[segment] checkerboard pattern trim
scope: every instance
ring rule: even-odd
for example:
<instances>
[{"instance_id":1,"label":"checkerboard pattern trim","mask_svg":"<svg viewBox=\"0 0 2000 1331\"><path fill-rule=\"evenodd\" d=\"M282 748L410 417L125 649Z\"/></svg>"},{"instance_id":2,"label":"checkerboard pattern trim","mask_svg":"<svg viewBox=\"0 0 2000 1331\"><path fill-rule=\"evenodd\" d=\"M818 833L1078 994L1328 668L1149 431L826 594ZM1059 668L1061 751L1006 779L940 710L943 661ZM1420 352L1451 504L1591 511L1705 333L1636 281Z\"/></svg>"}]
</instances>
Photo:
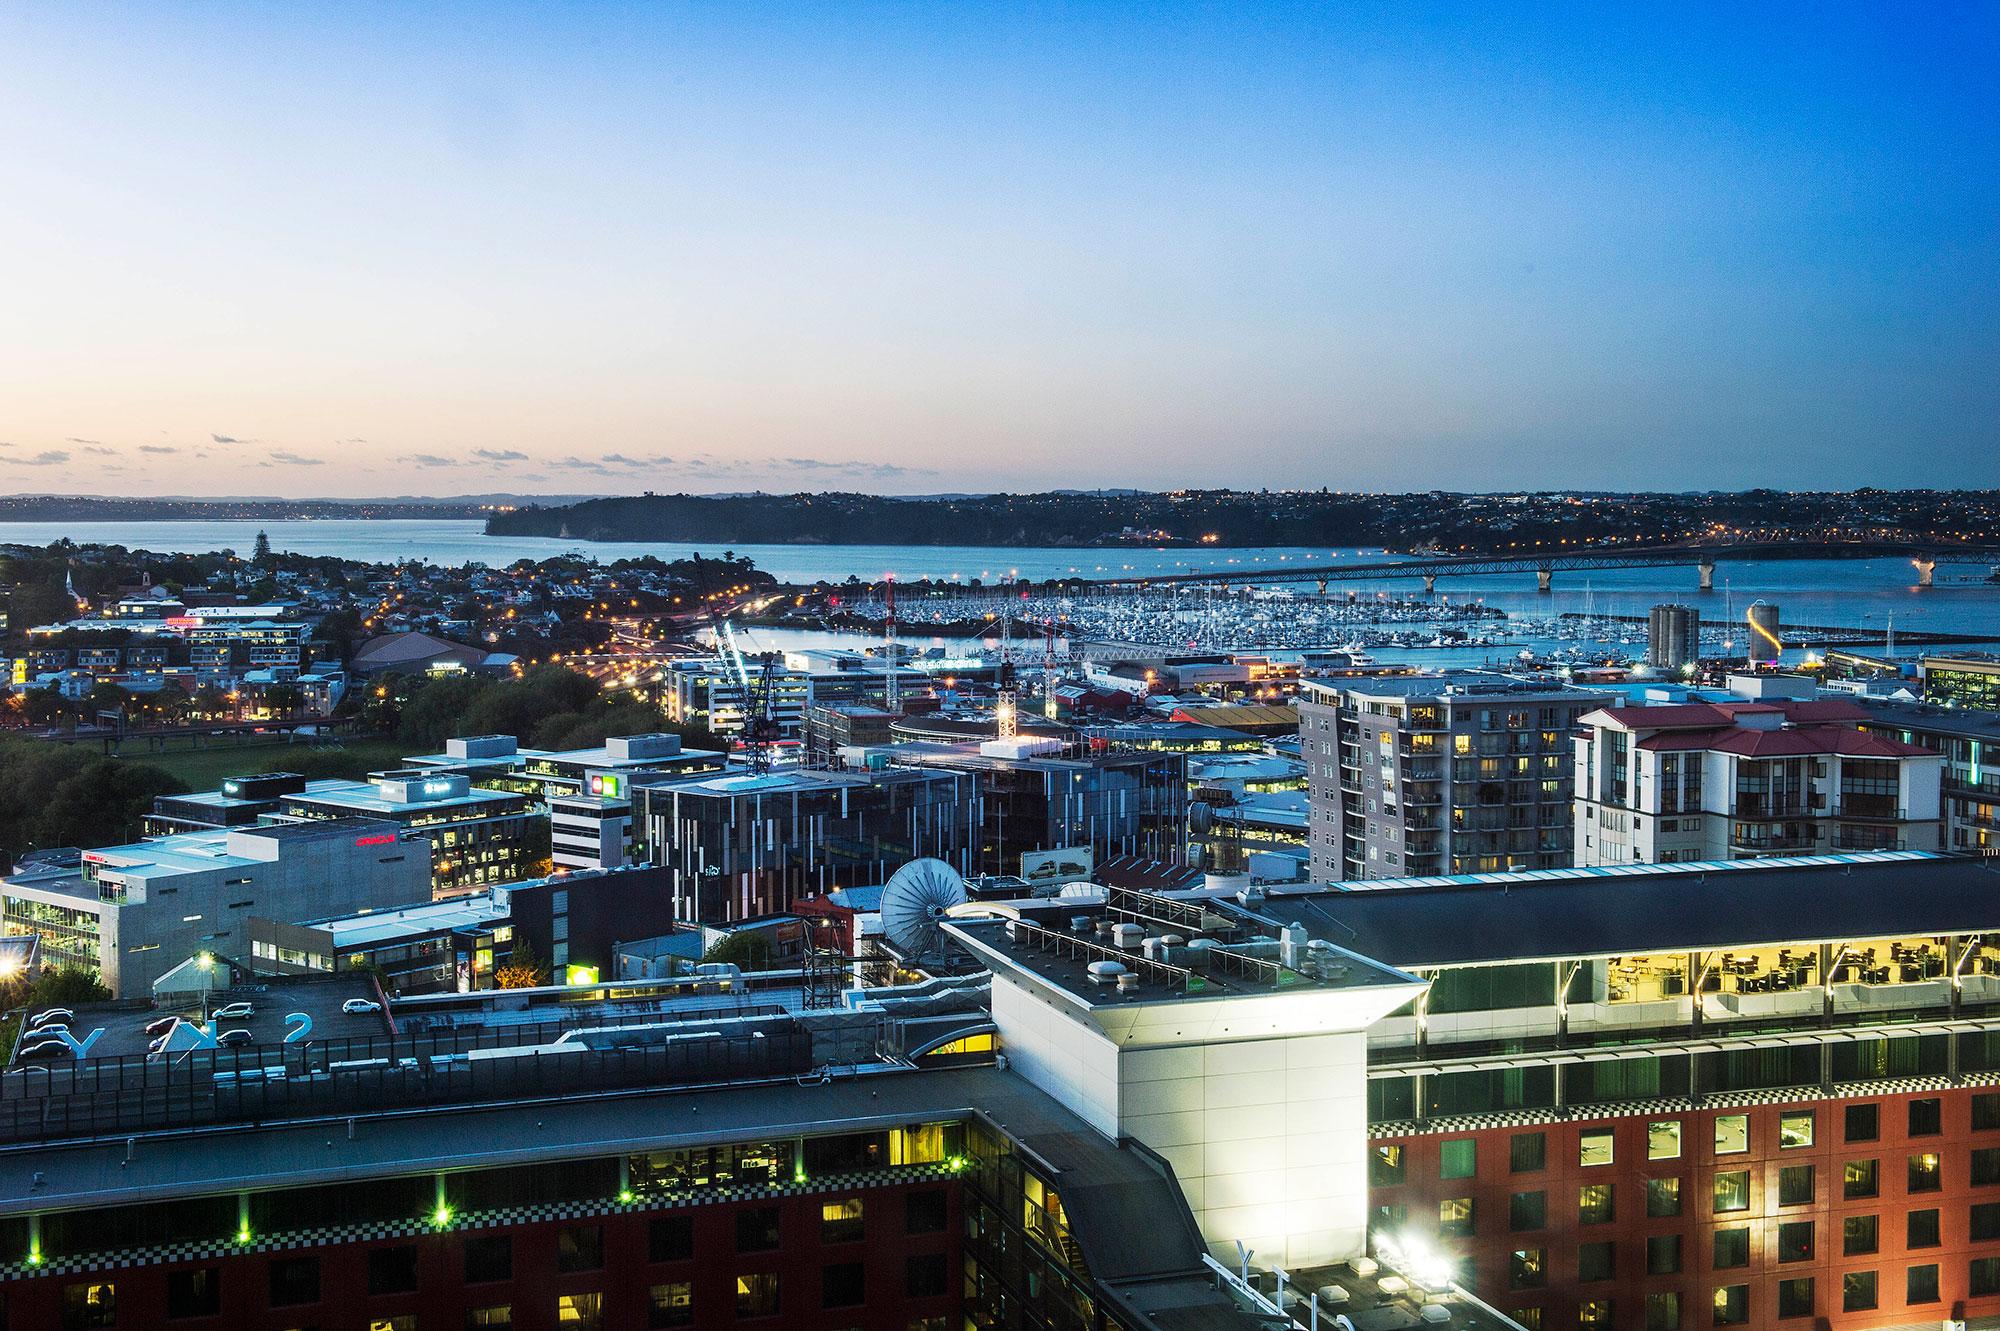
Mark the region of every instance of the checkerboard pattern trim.
<instances>
[{"instance_id":1,"label":"checkerboard pattern trim","mask_svg":"<svg viewBox=\"0 0 2000 1331\"><path fill-rule=\"evenodd\" d=\"M963 1171L947 1162L824 1175L801 1182L706 1189L698 1192L649 1194L624 1203L615 1199L585 1199L455 1214L442 1229L424 1217L335 1226L254 1238L246 1244L229 1237L92 1253L49 1256L39 1265L20 1259L0 1263L0 1279L77 1275L327 1246L417 1237L445 1232L460 1233L534 1223L583 1220L602 1216L636 1214L791 1197L848 1193L960 1177Z\"/></svg>"},{"instance_id":2,"label":"checkerboard pattern trim","mask_svg":"<svg viewBox=\"0 0 2000 1331\"><path fill-rule=\"evenodd\" d=\"M1527 1127L1563 1122L1635 1117L1647 1114L1678 1114L1710 1109L1861 1099L1882 1096L2000 1085L2000 1071L1966 1074L1954 1082L1950 1077L1937 1076L1843 1084L1827 1092L1798 1087L1713 1093L1698 1102L1688 1097L1608 1104L1570 1106L1560 1110L1544 1108L1434 1118L1425 1121L1399 1120L1371 1124L1371 1140L1462 1133L1496 1128Z\"/></svg>"}]
</instances>

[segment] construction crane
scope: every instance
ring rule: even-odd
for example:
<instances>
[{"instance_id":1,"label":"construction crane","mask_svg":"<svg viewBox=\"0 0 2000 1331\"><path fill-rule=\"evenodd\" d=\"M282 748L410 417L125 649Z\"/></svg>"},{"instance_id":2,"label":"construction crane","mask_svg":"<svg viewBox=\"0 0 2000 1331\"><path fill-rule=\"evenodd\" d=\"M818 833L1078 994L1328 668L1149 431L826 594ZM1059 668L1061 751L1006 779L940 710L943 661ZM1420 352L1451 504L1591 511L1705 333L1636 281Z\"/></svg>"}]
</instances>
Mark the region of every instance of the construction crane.
<instances>
[{"instance_id":1,"label":"construction crane","mask_svg":"<svg viewBox=\"0 0 2000 1331\"><path fill-rule=\"evenodd\" d=\"M771 751L779 739L779 729L772 710L777 654L767 652L760 655L758 671L754 677L737 640L733 624L723 619L717 633L717 642L724 661L737 685L743 700L743 741L753 776L767 774L772 766Z\"/></svg>"},{"instance_id":2,"label":"construction crane","mask_svg":"<svg viewBox=\"0 0 2000 1331\"><path fill-rule=\"evenodd\" d=\"M894 574L885 574L884 654L887 672L885 680L885 711L892 716L900 715L900 666L895 644L897 629Z\"/></svg>"}]
</instances>

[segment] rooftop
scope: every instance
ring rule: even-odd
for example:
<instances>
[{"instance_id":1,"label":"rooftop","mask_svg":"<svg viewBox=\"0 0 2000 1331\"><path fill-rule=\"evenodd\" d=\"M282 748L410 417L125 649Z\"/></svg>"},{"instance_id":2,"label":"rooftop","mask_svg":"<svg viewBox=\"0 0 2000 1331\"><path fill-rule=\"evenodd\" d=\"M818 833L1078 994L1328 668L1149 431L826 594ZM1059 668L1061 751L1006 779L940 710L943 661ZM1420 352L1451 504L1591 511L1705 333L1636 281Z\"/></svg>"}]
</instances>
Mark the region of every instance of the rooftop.
<instances>
[{"instance_id":1,"label":"rooftop","mask_svg":"<svg viewBox=\"0 0 2000 1331\"><path fill-rule=\"evenodd\" d=\"M1949 935L2000 929L2000 866L1990 860L1941 856L1925 852L1873 852L1704 863L1624 866L1371 881L1324 887L1273 887L1256 913L1271 921L1302 924L1310 933L1388 965L1418 968L1697 951L1719 948Z\"/></svg>"}]
</instances>

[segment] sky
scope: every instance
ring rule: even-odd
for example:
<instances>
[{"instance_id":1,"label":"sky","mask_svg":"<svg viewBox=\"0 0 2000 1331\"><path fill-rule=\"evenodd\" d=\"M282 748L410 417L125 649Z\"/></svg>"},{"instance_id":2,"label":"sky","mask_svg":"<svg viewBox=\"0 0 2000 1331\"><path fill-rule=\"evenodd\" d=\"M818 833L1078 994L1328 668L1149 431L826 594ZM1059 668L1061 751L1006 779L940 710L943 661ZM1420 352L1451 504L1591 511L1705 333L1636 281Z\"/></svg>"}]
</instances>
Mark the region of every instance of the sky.
<instances>
[{"instance_id":1,"label":"sky","mask_svg":"<svg viewBox=\"0 0 2000 1331\"><path fill-rule=\"evenodd\" d=\"M83 5L16 0L0 7L0 493L356 495L853 489L892 492L1208 486L1382 490L2000 485L2000 4L1900 4L780 5Z\"/></svg>"}]
</instances>

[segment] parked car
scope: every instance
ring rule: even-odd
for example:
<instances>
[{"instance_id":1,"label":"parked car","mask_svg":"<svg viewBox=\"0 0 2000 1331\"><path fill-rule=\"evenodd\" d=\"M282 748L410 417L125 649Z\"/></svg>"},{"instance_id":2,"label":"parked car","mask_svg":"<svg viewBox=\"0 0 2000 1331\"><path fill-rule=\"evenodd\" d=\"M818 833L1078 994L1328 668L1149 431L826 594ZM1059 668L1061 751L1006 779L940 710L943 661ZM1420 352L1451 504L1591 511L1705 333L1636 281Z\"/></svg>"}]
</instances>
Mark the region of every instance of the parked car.
<instances>
[{"instance_id":1,"label":"parked car","mask_svg":"<svg viewBox=\"0 0 2000 1331\"><path fill-rule=\"evenodd\" d=\"M354 998L342 1003L342 1012L351 1015L366 1015L381 1011L381 1004L372 1000L361 998Z\"/></svg>"},{"instance_id":2,"label":"parked car","mask_svg":"<svg viewBox=\"0 0 2000 1331\"><path fill-rule=\"evenodd\" d=\"M217 1019L241 1019L248 1018L254 1015L254 1006L248 1002L235 1002L214 1010L213 1017Z\"/></svg>"},{"instance_id":3,"label":"parked car","mask_svg":"<svg viewBox=\"0 0 2000 1331\"><path fill-rule=\"evenodd\" d=\"M56 1007L32 1016L28 1023L30 1027L39 1027L60 1021L65 1024L75 1019L74 1011L66 1008Z\"/></svg>"},{"instance_id":4,"label":"parked car","mask_svg":"<svg viewBox=\"0 0 2000 1331\"><path fill-rule=\"evenodd\" d=\"M71 1052L68 1044L60 1040L43 1040L21 1046L16 1056L18 1062L39 1061L66 1056Z\"/></svg>"},{"instance_id":5,"label":"parked car","mask_svg":"<svg viewBox=\"0 0 2000 1331\"><path fill-rule=\"evenodd\" d=\"M231 1047L248 1045L254 1042L251 1034L247 1029L237 1028L222 1033L217 1039L218 1045Z\"/></svg>"},{"instance_id":6,"label":"parked car","mask_svg":"<svg viewBox=\"0 0 2000 1331\"><path fill-rule=\"evenodd\" d=\"M182 1019L176 1015L161 1018L147 1024L145 1028L145 1034L150 1038L160 1037L171 1031Z\"/></svg>"}]
</instances>

